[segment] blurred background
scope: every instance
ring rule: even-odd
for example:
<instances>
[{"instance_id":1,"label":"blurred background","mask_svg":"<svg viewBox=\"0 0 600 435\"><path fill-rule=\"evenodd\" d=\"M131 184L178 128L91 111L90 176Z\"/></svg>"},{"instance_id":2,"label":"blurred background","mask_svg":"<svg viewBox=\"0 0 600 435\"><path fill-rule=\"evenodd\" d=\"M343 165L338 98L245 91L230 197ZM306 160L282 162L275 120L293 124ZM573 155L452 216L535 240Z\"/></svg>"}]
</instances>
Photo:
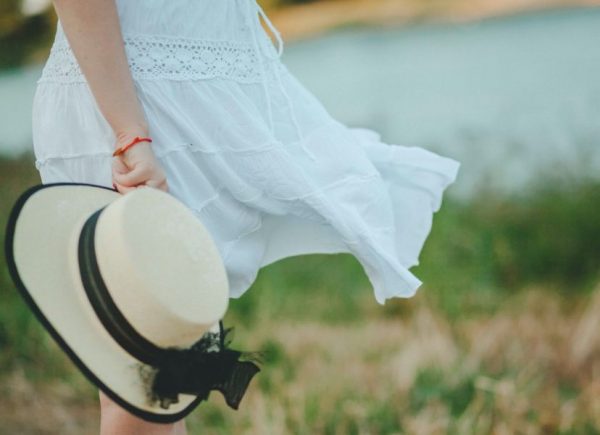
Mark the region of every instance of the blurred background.
<instances>
[{"instance_id":1,"label":"blurred background","mask_svg":"<svg viewBox=\"0 0 600 435\"><path fill-rule=\"evenodd\" d=\"M233 348L269 350L270 358L237 412L232 412L216 392L188 418L190 433L322 434L489 434L600 434L600 51L600 0L371 0L267 1L260 1L286 43L282 61L321 100L331 114L348 125L375 129L387 143L422 146L462 162L458 181L448 189L414 273L425 282L415 297L377 304L361 265L349 254L294 256L263 268L252 288L240 299L232 299L224 324L236 325ZM31 316L10 280L2 251L0 265L0 434L98 434L98 395ZM49 0L1 0L0 11L0 232L3 236L9 209L25 187L41 182L33 163L31 136L31 105L36 83L53 40L57 18Z\"/></svg>"}]
</instances>

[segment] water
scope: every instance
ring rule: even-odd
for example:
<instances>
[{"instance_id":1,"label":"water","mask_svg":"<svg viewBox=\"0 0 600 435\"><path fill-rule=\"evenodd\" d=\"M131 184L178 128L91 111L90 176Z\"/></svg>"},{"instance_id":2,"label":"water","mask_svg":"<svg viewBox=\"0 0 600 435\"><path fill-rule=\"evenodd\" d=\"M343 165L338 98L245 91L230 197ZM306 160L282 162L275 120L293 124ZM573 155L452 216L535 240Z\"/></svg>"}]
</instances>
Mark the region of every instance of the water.
<instances>
[{"instance_id":1,"label":"water","mask_svg":"<svg viewBox=\"0 0 600 435\"><path fill-rule=\"evenodd\" d=\"M349 125L376 129L387 143L421 146L462 161L460 177L448 194L469 196L477 188L486 187L502 192L516 192L545 173L569 179L600 173L600 8L545 12L486 20L467 24L421 25L396 29L344 29L316 39L286 44L283 60L291 71L318 97L333 116ZM31 102L35 83L41 72L39 66L0 77L0 154L12 155L31 148Z\"/></svg>"},{"instance_id":2,"label":"water","mask_svg":"<svg viewBox=\"0 0 600 435\"><path fill-rule=\"evenodd\" d=\"M449 193L467 195L479 188L486 187L502 192L515 192L545 174L571 179L600 173L600 8L553 11L456 25L424 25L392 30L364 30L348 29L319 39L287 45L283 57L285 63L320 99L332 115L352 125L372 128L380 131L383 140L392 143L421 146L462 161L460 177Z\"/></svg>"}]
</instances>

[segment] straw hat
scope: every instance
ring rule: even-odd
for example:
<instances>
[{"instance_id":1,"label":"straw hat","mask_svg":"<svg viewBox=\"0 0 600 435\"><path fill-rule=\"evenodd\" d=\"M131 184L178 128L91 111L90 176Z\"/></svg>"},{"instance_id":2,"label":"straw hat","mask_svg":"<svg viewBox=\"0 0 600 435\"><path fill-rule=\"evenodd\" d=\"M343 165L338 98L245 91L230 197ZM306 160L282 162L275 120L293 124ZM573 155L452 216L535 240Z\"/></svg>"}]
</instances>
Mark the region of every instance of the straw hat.
<instances>
[{"instance_id":1,"label":"straw hat","mask_svg":"<svg viewBox=\"0 0 600 435\"><path fill-rule=\"evenodd\" d=\"M142 187L123 195L110 188L84 183L52 183L31 187L20 196L11 212L6 233L6 258L11 275L22 295L39 320L87 378L129 412L149 421L166 423L177 421L189 413L214 390L220 391L231 408L237 409L251 379L261 369L253 362L260 362L261 352L242 352L230 349L225 338L232 328L224 329L221 319L227 310L229 298L227 275L218 250L205 226L184 204L170 194L151 187Z\"/></svg>"}]
</instances>

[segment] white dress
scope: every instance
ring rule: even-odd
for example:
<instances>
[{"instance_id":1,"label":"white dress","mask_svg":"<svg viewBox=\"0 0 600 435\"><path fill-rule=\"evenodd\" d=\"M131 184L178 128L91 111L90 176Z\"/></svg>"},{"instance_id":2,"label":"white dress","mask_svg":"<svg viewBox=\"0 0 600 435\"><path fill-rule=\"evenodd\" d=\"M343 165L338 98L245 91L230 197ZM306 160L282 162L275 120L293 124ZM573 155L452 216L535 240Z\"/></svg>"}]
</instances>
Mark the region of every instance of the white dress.
<instances>
[{"instance_id":1,"label":"white dress","mask_svg":"<svg viewBox=\"0 0 600 435\"><path fill-rule=\"evenodd\" d=\"M375 130L346 126L332 117L314 95L291 74L280 59L284 43L256 0L116 0L128 60L139 98L148 121L151 144L166 173L170 193L185 203L210 230L224 260L230 284L230 297L238 298L252 285L260 268L281 258L310 253L351 253L358 259L372 285L376 301L383 305L388 298L413 296L422 282L408 269L418 263L419 254L431 228L433 213L440 208L444 190L455 180L460 163L419 147L383 143ZM35 163L44 184L65 181L90 183L112 187L111 161L116 136L102 115L66 39L59 20L52 49L36 86L32 117ZM274 42L261 24L261 17L275 36Z\"/></svg>"}]
</instances>

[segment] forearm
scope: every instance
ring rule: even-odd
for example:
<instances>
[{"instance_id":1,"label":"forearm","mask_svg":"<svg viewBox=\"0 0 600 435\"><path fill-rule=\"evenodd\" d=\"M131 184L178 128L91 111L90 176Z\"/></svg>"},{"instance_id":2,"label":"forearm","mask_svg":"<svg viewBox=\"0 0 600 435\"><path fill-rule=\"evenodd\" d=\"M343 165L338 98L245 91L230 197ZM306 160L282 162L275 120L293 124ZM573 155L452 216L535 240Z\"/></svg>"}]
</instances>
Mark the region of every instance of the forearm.
<instances>
[{"instance_id":1,"label":"forearm","mask_svg":"<svg viewBox=\"0 0 600 435\"><path fill-rule=\"evenodd\" d=\"M141 134L147 134L148 127L143 110L138 99L126 56L115 0L53 0L54 7L61 22L64 33L94 96L100 110L117 137Z\"/></svg>"}]
</instances>

